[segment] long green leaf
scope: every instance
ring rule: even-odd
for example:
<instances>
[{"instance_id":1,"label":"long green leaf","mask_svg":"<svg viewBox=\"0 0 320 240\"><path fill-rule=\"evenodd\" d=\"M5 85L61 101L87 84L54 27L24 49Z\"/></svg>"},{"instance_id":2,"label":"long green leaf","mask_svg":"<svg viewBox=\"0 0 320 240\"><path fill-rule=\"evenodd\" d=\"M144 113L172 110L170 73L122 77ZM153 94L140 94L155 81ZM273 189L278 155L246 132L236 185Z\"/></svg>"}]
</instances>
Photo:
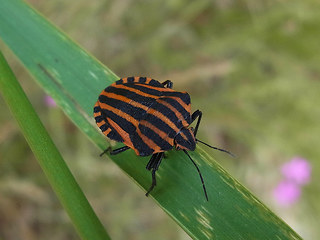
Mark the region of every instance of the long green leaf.
<instances>
[{"instance_id":1,"label":"long green leaf","mask_svg":"<svg viewBox=\"0 0 320 240\"><path fill-rule=\"evenodd\" d=\"M51 139L33 108L0 51L0 90L11 111L18 122L25 137L58 197L67 211L82 239L88 239L105 240L110 238L95 214L87 200Z\"/></svg>"},{"instance_id":2,"label":"long green leaf","mask_svg":"<svg viewBox=\"0 0 320 240\"><path fill-rule=\"evenodd\" d=\"M206 182L209 199L209 203L205 200L198 174L183 152L173 151L169 152L163 162L157 174L159 180L157 186L152 193L152 197L193 239L301 239L296 233L223 169L208 155L199 146L195 152L189 153L199 166ZM93 123L92 114L92 108L101 90L118 78L113 73L88 54L31 8L19 0L0 0L1 7L0 14L0 36L6 43L45 90L56 99L58 103L75 124L81 129L102 149L108 145ZM149 188L151 181L150 173L144 169L149 158L136 157L132 150L110 158L144 189Z\"/></svg>"}]
</instances>

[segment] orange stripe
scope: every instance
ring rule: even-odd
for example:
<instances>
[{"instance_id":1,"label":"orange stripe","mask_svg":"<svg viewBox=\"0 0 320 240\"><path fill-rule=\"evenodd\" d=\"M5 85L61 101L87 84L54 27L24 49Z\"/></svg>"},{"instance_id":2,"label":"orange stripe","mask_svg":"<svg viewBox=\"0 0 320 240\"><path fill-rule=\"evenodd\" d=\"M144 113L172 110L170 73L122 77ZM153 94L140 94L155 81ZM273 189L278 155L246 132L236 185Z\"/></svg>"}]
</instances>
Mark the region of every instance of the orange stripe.
<instances>
[{"instance_id":1,"label":"orange stripe","mask_svg":"<svg viewBox=\"0 0 320 240\"><path fill-rule=\"evenodd\" d=\"M149 107L148 113L160 119L164 122L170 127L177 133L180 131L173 122L160 112L154 109L150 108Z\"/></svg>"},{"instance_id":2,"label":"orange stripe","mask_svg":"<svg viewBox=\"0 0 320 240\"><path fill-rule=\"evenodd\" d=\"M96 117L101 116L101 112L94 112L94 117Z\"/></svg>"},{"instance_id":3,"label":"orange stripe","mask_svg":"<svg viewBox=\"0 0 320 240\"><path fill-rule=\"evenodd\" d=\"M121 85L113 85L113 87L124 89L134 92L142 96L147 97L153 98L156 99L160 97L154 95L148 94L136 89L123 85L119 84Z\"/></svg>"},{"instance_id":4,"label":"orange stripe","mask_svg":"<svg viewBox=\"0 0 320 240\"><path fill-rule=\"evenodd\" d=\"M159 101L161 104L167 107L172 111L173 111L178 119L182 120L182 124L184 127L188 127L189 126L188 122L187 122L179 111L170 104L166 102L161 100L161 99L160 97Z\"/></svg>"},{"instance_id":5,"label":"orange stripe","mask_svg":"<svg viewBox=\"0 0 320 240\"><path fill-rule=\"evenodd\" d=\"M104 119L103 118L101 122L96 122L96 123L99 128L103 125L106 124L108 126ZM104 131L102 133L106 136L113 130L109 127ZM94 117L101 116L101 112L99 111L100 112L95 112L94 115ZM98 102L96 102L95 107L100 107Z\"/></svg>"},{"instance_id":6,"label":"orange stripe","mask_svg":"<svg viewBox=\"0 0 320 240\"><path fill-rule=\"evenodd\" d=\"M141 133L138 127L139 122L131 116L126 113L125 113L120 110L103 103L100 103L101 107L103 108L111 111L130 122L135 126L136 126L136 131L137 133L146 144L152 149L156 151L160 150L160 147L156 144L150 139ZM109 118L107 118L108 121L113 128L123 137L124 141L125 144L130 147L136 151L137 155L139 155L139 151L135 149L130 139L130 135L124 130L116 123L112 120Z\"/></svg>"},{"instance_id":7,"label":"orange stripe","mask_svg":"<svg viewBox=\"0 0 320 240\"><path fill-rule=\"evenodd\" d=\"M134 77L134 81L132 82L136 83L139 83L140 77L136 77L138 76ZM128 83L128 78L126 77L127 78L122 78L123 82L123 84ZM145 82L148 83L153 79L149 78L147 78L145 79L149 82Z\"/></svg>"},{"instance_id":8,"label":"orange stripe","mask_svg":"<svg viewBox=\"0 0 320 240\"><path fill-rule=\"evenodd\" d=\"M123 82L124 83L122 84L127 83L127 78L122 78Z\"/></svg>"},{"instance_id":9,"label":"orange stripe","mask_svg":"<svg viewBox=\"0 0 320 240\"><path fill-rule=\"evenodd\" d=\"M99 107L99 101L97 101L94 106L95 107ZM99 112L95 113L97 112L94 112L94 115L98 113L101 113ZM102 90L102 92L103 92L103 91Z\"/></svg>"},{"instance_id":10,"label":"orange stripe","mask_svg":"<svg viewBox=\"0 0 320 240\"><path fill-rule=\"evenodd\" d=\"M136 85L145 87L151 89L158 90L156 91L165 92L163 91L168 92L177 92L173 90L172 89L163 87L164 88L160 87L155 87L151 85L147 85L142 83L137 83Z\"/></svg>"},{"instance_id":11,"label":"orange stripe","mask_svg":"<svg viewBox=\"0 0 320 240\"><path fill-rule=\"evenodd\" d=\"M187 141L188 139L184 133L182 132L178 133Z\"/></svg>"},{"instance_id":12,"label":"orange stripe","mask_svg":"<svg viewBox=\"0 0 320 240\"><path fill-rule=\"evenodd\" d=\"M114 98L125 102L135 107L137 107L141 108L146 111L146 112L155 116L163 121L175 131L178 132L180 131L173 122L160 112L154 109L150 108L147 107L137 102L123 96L112 93L105 92L104 95L108 97ZM106 108L103 106L108 106L112 108L114 110L109 110L112 111L118 115L126 119L136 126L137 126L135 123L139 122L131 116L125 113L118 109L112 107L103 103L100 103L101 107L104 108ZM134 122L127 119L129 118L134 119ZM118 114L119 110L122 113Z\"/></svg>"},{"instance_id":13,"label":"orange stripe","mask_svg":"<svg viewBox=\"0 0 320 240\"><path fill-rule=\"evenodd\" d=\"M138 156L139 154L138 150L134 148L134 146L131 141L130 136L125 130L124 130L116 123L111 119L109 118L107 118L108 123L115 129L115 131L119 133L120 135L124 140L124 144L125 144L131 148L134 149L134 150L137 154Z\"/></svg>"},{"instance_id":14,"label":"orange stripe","mask_svg":"<svg viewBox=\"0 0 320 240\"><path fill-rule=\"evenodd\" d=\"M159 135L162 139L166 141L171 145L173 145L174 141L174 139L169 137L168 134L159 129L155 126L149 122L144 120L140 121L140 124L144 126L149 128Z\"/></svg>"},{"instance_id":15,"label":"orange stripe","mask_svg":"<svg viewBox=\"0 0 320 240\"><path fill-rule=\"evenodd\" d=\"M106 136L112 131L112 130L113 129L109 128L102 133Z\"/></svg>"},{"instance_id":16,"label":"orange stripe","mask_svg":"<svg viewBox=\"0 0 320 240\"><path fill-rule=\"evenodd\" d=\"M155 142L143 134L141 133L140 129L137 128L137 132L138 134L144 142L147 146L148 145L149 148L154 150L154 151L158 152L162 149L155 143L153 143Z\"/></svg>"},{"instance_id":17,"label":"orange stripe","mask_svg":"<svg viewBox=\"0 0 320 240\"><path fill-rule=\"evenodd\" d=\"M113 83L111 86L128 90L136 93L142 96L157 99L160 97L158 96L152 95L130 87L122 85L116 85L116 83ZM173 96L164 96L166 97L174 99L187 111L190 113L191 111L191 104L189 103L188 105L184 103L181 99L181 98ZM163 91L163 89L168 89L164 91L174 91L174 90L166 88L158 88L162 90L159 91ZM147 84L152 80L151 78L147 78L145 84ZM103 90L100 95L104 93L105 91ZM187 94L187 92L186 92L182 92L180 93ZM146 85L140 84L136 84L139 85L145 86ZM148 87L150 87L151 88L153 86L148 85ZM123 80L125 79L127 82L127 78L124 78Z\"/></svg>"},{"instance_id":18,"label":"orange stripe","mask_svg":"<svg viewBox=\"0 0 320 240\"><path fill-rule=\"evenodd\" d=\"M109 98L111 98L116 99L129 104L135 107L141 108L142 109L146 111L148 111L149 108L146 106L130 99L124 96L113 93L108 92L104 92L104 94L103 95Z\"/></svg>"},{"instance_id":19,"label":"orange stripe","mask_svg":"<svg viewBox=\"0 0 320 240\"><path fill-rule=\"evenodd\" d=\"M134 82L139 82L140 77L134 77Z\"/></svg>"},{"instance_id":20,"label":"orange stripe","mask_svg":"<svg viewBox=\"0 0 320 240\"><path fill-rule=\"evenodd\" d=\"M103 120L100 122L96 122L96 123L99 128L106 123L105 122L104 120Z\"/></svg>"},{"instance_id":21,"label":"orange stripe","mask_svg":"<svg viewBox=\"0 0 320 240\"><path fill-rule=\"evenodd\" d=\"M126 89L136 93L142 96L147 97L155 98L156 99L160 97L158 96L152 95L141 91L136 89L125 86L119 85L115 85L115 87ZM177 101L184 109L190 113L191 111L191 104L189 103L188 105L184 102L181 100L181 98L173 96L165 96L163 97L171 98ZM137 85L146 87L152 89L160 91L171 92L175 92L174 90L167 88L154 87L149 85L143 84L135 84ZM187 94L187 92L186 92L182 92L180 93ZM151 78L150 80L152 80Z\"/></svg>"},{"instance_id":22,"label":"orange stripe","mask_svg":"<svg viewBox=\"0 0 320 240\"><path fill-rule=\"evenodd\" d=\"M146 80L145 84L149 84L152 79L153 78L146 78Z\"/></svg>"},{"instance_id":23,"label":"orange stripe","mask_svg":"<svg viewBox=\"0 0 320 240\"><path fill-rule=\"evenodd\" d=\"M122 111L107 104L103 103L100 102L100 105L102 109L105 109L111 111L117 115L125 119L131 123L135 126L137 127L139 123L137 120L130 115Z\"/></svg>"},{"instance_id":24,"label":"orange stripe","mask_svg":"<svg viewBox=\"0 0 320 240\"><path fill-rule=\"evenodd\" d=\"M172 96L167 96L165 97L171 98L177 101L186 111L190 113L191 111L191 104L189 103L188 105L181 100L181 98ZM185 93L187 92L182 92Z\"/></svg>"}]
</instances>

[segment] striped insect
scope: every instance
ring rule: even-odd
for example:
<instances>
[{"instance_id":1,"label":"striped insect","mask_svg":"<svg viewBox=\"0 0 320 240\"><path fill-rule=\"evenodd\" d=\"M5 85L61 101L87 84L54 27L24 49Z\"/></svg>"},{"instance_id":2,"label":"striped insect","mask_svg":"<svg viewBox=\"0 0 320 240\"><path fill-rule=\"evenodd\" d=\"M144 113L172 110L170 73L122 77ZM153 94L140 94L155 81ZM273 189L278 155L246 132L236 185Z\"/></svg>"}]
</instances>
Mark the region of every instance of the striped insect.
<instances>
[{"instance_id":1,"label":"striped insect","mask_svg":"<svg viewBox=\"0 0 320 240\"><path fill-rule=\"evenodd\" d=\"M147 170L151 171L152 177L152 183L146 194L147 197L156 185L156 173L164 156L164 152L175 148L183 151L192 162L196 168L200 177L206 199L208 200L207 193L202 175L197 165L192 159L187 151L195 151L197 141L210 147L230 154L228 151L211 146L203 142L196 138L199 126L201 120L202 112L198 110L191 114L191 106L190 97L187 92L177 92L172 89L173 84L169 79L161 83L154 79L143 77L129 77L120 79L103 90L99 96L94 108L94 115L97 126L100 128L104 135L111 139L119 142L123 142L125 146L114 150L108 149L104 151L101 155L109 151L111 155L120 153L129 149L133 149L138 156L152 156L146 166ZM197 119L195 129L189 126Z\"/></svg>"}]
</instances>

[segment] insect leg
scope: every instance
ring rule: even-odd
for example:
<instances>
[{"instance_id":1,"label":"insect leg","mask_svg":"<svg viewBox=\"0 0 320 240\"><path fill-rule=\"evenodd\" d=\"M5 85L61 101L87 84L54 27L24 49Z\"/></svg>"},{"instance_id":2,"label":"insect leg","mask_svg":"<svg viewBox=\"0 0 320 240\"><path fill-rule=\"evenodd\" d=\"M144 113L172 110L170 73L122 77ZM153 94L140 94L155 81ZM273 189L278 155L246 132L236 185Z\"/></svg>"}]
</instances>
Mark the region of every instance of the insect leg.
<instances>
[{"instance_id":1,"label":"insect leg","mask_svg":"<svg viewBox=\"0 0 320 240\"><path fill-rule=\"evenodd\" d=\"M156 157L157 158L159 154L157 153L155 154L153 154L146 166L146 169L150 171L154 166L156 161Z\"/></svg>"},{"instance_id":2,"label":"insect leg","mask_svg":"<svg viewBox=\"0 0 320 240\"><path fill-rule=\"evenodd\" d=\"M161 84L165 87L172 89L173 86L173 82L171 80L167 80L165 81Z\"/></svg>"},{"instance_id":3,"label":"insect leg","mask_svg":"<svg viewBox=\"0 0 320 240\"><path fill-rule=\"evenodd\" d=\"M103 151L100 155L101 156L108 152L111 154L109 155L115 155L122 152L127 150L131 148L127 146L122 146L124 147L121 147L117 149L112 150L112 148L110 147Z\"/></svg>"},{"instance_id":4,"label":"insect leg","mask_svg":"<svg viewBox=\"0 0 320 240\"><path fill-rule=\"evenodd\" d=\"M147 165L147 169L150 170L152 169L152 183L149 189L146 194L147 197L149 194L153 189L156 185L156 171L157 171L162 160L164 154L162 152L160 153L153 154L153 155Z\"/></svg>"},{"instance_id":5,"label":"insect leg","mask_svg":"<svg viewBox=\"0 0 320 240\"><path fill-rule=\"evenodd\" d=\"M196 138L197 133L201 120L202 116L202 112L199 110L197 110L192 114L191 119L191 123L197 119L198 117L198 120L195 127L194 131L194 135Z\"/></svg>"},{"instance_id":6,"label":"insect leg","mask_svg":"<svg viewBox=\"0 0 320 240\"><path fill-rule=\"evenodd\" d=\"M152 183L149 189L145 195L148 196L149 194L153 189L156 185L156 176L155 175L156 171L154 168L152 171Z\"/></svg>"}]
</instances>

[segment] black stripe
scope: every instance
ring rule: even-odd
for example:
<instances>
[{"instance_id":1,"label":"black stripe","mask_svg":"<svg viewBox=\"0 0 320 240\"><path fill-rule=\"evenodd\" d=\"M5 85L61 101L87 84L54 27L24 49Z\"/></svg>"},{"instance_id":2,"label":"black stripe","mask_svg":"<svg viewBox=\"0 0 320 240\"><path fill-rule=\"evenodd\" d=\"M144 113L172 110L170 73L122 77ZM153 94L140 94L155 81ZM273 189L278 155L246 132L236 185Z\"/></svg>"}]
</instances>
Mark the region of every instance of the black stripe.
<instances>
[{"instance_id":1,"label":"black stripe","mask_svg":"<svg viewBox=\"0 0 320 240\"><path fill-rule=\"evenodd\" d=\"M175 140L178 144L183 146L192 151L194 151L195 147L195 144L194 139L191 134L189 130L187 129L183 129L183 131L182 131L185 135L187 138L187 140L184 139L181 135L182 134L179 134L175 136Z\"/></svg>"},{"instance_id":2,"label":"black stripe","mask_svg":"<svg viewBox=\"0 0 320 240\"><path fill-rule=\"evenodd\" d=\"M101 108L100 110L100 107L94 107L94 113L100 112Z\"/></svg>"},{"instance_id":3,"label":"black stripe","mask_svg":"<svg viewBox=\"0 0 320 240\"><path fill-rule=\"evenodd\" d=\"M105 91L106 92L114 93L115 94L124 96L135 101L148 107L152 105L152 104L155 100L154 98L142 96L142 95L135 93L129 90L119 88L110 86L106 88ZM99 101L100 99L100 98L101 94L99 97Z\"/></svg>"},{"instance_id":4,"label":"black stripe","mask_svg":"<svg viewBox=\"0 0 320 240\"><path fill-rule=\"evenodd\" d=\"M103 103L107 104L112 107L120 110L128 114L138 121L140 121L144 114L146 114L146 111L141 108L135 107L127 103L117 99L106 97L108 96L100 95L99 100L102 104Z\"/></svg>"},{"instance_id":5,"label":"black stripe","mask_svg":"<svg viewBox=\"0 0 320 240\"><path fill-rule=\"evenodd\" d=\"M145 83L147 79L146 77L138 77L140 78L136 81L135 82L134 77L130 77L131 80L131 78L134 79L126 82L131 83L140 83L145 84ZM162 83L161 83L158 81L154 79L151 79L148 84L145 85L150 85L156 87L163 87Z\"/></svg>"},{"instance_id":6,"label":"black stripe","mask_svg":"<svg viewBox=\"0 0 320 240\"><path fill-rule=\"evenodd\" d=\"M163 92L163 96L172 96L180 98L186 105L189 105L190 103L190 97L188 93L176 92Z\"/></svg>"},{"instance_id":7,"label":"black stripe","mask_svg":"<svg viewBox=\"0 0 320 240\"><path fill-rule=\"evenodd\" d=\"M161 119L151 114L147 114L150 115L149 117L145 115L146 111L140 108L136 107L133 106L120 100L109 98L103 95L99 95L99 101L122 111L128 114L138 121L140 121L147 118L149 122L158 127L158 125L161 127L164 132L177 132L174 130ZM152 103L151 108L152 108L160 112L165 116L172 121L172 122L179 130L183 127L182 123L172 110L165 106L160 103L153 100ZM136 101L135 97L133 99Z\"/></svg>"},{"instance_id":8,"label":"black stripe","mask_svg":"<svg viewBox=\"0 0 320 240\"><path fill-rule=\"evenodd\" d=\"M114 98L109 98L103 95L99 95L99 102L105 103L124 112L128 114L137 120L140 121L147 118L149 119L150 123L154 124L154 122L161 126L164 132L177 132L170 127L160 119L162 123L161 124L158 118L148 113L149 117L145 116L146 111L140 108L131 105L120 100L112 99ZM183 127L181 120L176 116L174 112L167 107L156 101L155 99L142 96L138 94L131 92L127 90L115 88L107 88L108 92L112 92L110 91L111 89L113 93L124 96L137 102L148 107L151 107L156 110L160 112L174 123L177 128L180 129ZM180 104L174 100L168 100L168 103L173 102L182 109L186 116L190 118L190 114L188 114ZM160 100L166 100L164 97ZM130 92L130 94L127 93Z\"/></svg>"},{"instance_id":9,"label":"black stripe","mask_svg":"<svg viewBox=\"0 0 320 240\"><path fill-rule=\"evenodd\" d=\"M143 134L154 141L161 149L161 150L166 151L170 150L174 147L173 146L169 144L166 140L162 139L159 135L149 128L143 125L139 125L139 128L142 134Z\"/></svg>"},{"instance_id":10,"label":"black stripe","mask_svg":"<svg viewBox=\"0 0 320 240\"><path fill-rule=\"evenodd\" d=\"M123 79L121 77L121 79L116 81L115 83L118 84L123 84Z\"/></svg>"},{"instance_id":11,"label":"black stripe","mask_svg":"<svg viewBox=\"0 0 320 240\"><path fill-rule=\"evenodd\" d=\"M146 145L139 135L138 135L136 131L136 127L130 122L114 113L111 111L104 109L102 109L103 114L111 119L119 125L123 130L129 134L131 142L133 143L135 149L136 148L139 152L141 157L142 156L147 156L153 153L153 150Z\"/></svg>"},{"instance_id":12,"label":"black stripe","mask_svg":"<svg viewBox=\"0 0 320 240\"><path fill-rule=\"evenodd\" d=\"M95 117L96 124L97 123L98 123L102 121L103 119L103 117L101 115L101 108L97 106L98 107L94 107L94 113L99 113L100 111L100 115Z\"/></svg>"},{"instance_id":13,"label":"black stripe","mask_svg":"<svg viewBox=\"0 0 320 240\"><path fill-rule=\"evenodd\" d=\"M181 120L176 116L174 112L167 107L158 102L155 102L151 107L156 110L160 112L165 116L179 129L181 129L183 126Z\"/></svg>"},{"instance_id":14,"label":"black stripe","mask_svg":"<svg viewBox=\"0 0 320 240\"><path fill-rule=\"evenodd\" d=\"M133 83L135 79L133 78L135 77L128 77L127 80L128 83Z\"/></svg>"},{"instance_id":15,"label":"black stripe","mask_svg":"<svg viewBox=\"0 0 320 240\"><path fill-rule=\"evenodd\" d=\"M108 129L109 127L111 130L111 131L107 136L111 139L119 142L123 142L124 141L122 137L117 131L116 133L116 130L106 122L103 126L105 126L108 128L103 128L103 129L100 127L101 130L104 131ZM104 112L102 110L101 112L101 118L106 121L106 116Z\"/></svg>"},{"instance_id":16,"label":"black stripe","mask_svg":"<svg viewBox=\"0 0 320 240\"><path fill-rule=\"evenodd\" d=\"M129 104L116 99L111 98L101 95L99 101L120 110L126 113L131 116L138 121L145 120L151 123L161 130L165 132L172 138L176 135L176 131L174 130L161 119L151 114L147 114L147 112L141 108L135 107ZM161 104L154 102L153 107L164 115L174 123L178 129L181 129L183 126L174 113L168 108ZM154 139L150 136L158 134L150 129L149 128L149 132L144 133L147 137L152 139ZM132 129L123 128L129 133L134 130Z\"/></svg>"},{"instance_id":17,"label":"black stripe","mask_svg":"<svg viewBox=\"0 0 320 240\"><path fill-rule=\"evenodd\" d=\"M95 119L96 123L98 123L104 120L102 116L96 116Z\"/></svg>"},{"instance_id":18,"label":"black stripe","mask_svg":"<svg viewBox=\"0 0 320 240\"><path fill-rule=\"evenodd\" d=\"M163 84L158 81L154 79L153 79L149 82L149 86L150 85L158 87L165 87L162 85Z\"/></svg>"},{"instance_id":19,"label":"black stripe","mask_svg":"<svg viewBox=\"0 0 320 240\"><path fill-rule=\"evenodd\" d=\"M103 119L104 118L100 115L98 116L96 116L95 119L96 123L98 123L102 121ZM98 113L101 112L101 108L98 106L96 107L94 107L94 113Z\"/></svg>"},{"instance_id":20,"label":"black stripe","mask_svg":"<svg viewBox=\"0 0 320 240\"><path fill-rule=\"evenodd\" d=\"M110 127L105 124L104 124L99 127L103 132L109 129L109 128Z\"/></svg>"},{"instance_id":21,"label":"black stripe","mask_svg":"<svg viewBox=\"0 0 320 240\"><path fill-rule=\"evenodd\" d=\"M170 98L163 97L160 99L166 102L176 109L177 111L181 113L184 118L187 122L189 125L191 122L191 116L189 112L182 106L181 105L179 102L174 99Z\"/></svg>"},{"instance_id":22,"label":"black stripe","mask_svg":"<svg viewBox=\"0 0 320 240\"><path fill-rule=\"evenodd\" d=\"M190 104L190 98L188 94L180 92L172 91L169 92L165 91L157 90L149 88L147 84L145 85L129 84L125 86L127 86L134 89L139 90L144 93L145 93L160 97L163 96L169 96L181 98L181 100L187 104L187 105ZM159 87L166 88L161 84L159 82L160 86L156 86Z\"/></svg>"},{"instance_id":23,"label":"black stripe","mask_svg":"<svg viewBox=\"0 0 320 240\"><path fill-rule=\"evenodd\" d=\"M139 83L145 83L146 81L146 77L140 77L139 79Z\"/></svg>"},{"instance_id":24,"label":"black stripe","mask_svg":"<svg viewBox=\"0 0 320 240\"><path fill-rule=\"evenodd\" d=\"M124 141L122 137L113 129L111 128L113 127L109 127L113 130L108 134L106 135L111 139L119 142L123 142Z\"/></svg>"},{"instance_id":25,"label":"black stripe","mask_svg":"<svg viewBox=\"0 0 320 240\"><path fill-rule=\"evenodd\" d=\"M109 126L107 122L106 123L102 125L99 127L101 130L103 132L109 129L110 127L111 129L111 131L107 136L113 140L121 142L123 142L123 138L110 126ZM103 116L103 115L102 111L100 116L96 116L95 119L96 123L99 123L104 120L105 122L106 120ZM100 107L99 109L101 110Z\"/></svg>"},{"instance_id":26,"label":"black stripe","mask_svg":"<svg viewBox=\"0 0 320 240\"><path fill-rule=\"evenodd\" d=\"M149 88L147 84L140 85L134 84L129 84L125 86L132 88L133 89L134 89L142 91L144 93L145 93L159 97L162 96L162 92L160 91Z\"/></svg>"},{"instance_id":27,"label":"black stripe","mask_svg":"<svg viewBox=\"0 0 320 240\"><path fill-rule=\"evenodd\" d=\"M146 114L143 120L144 120L151 123L153 125L167 134L171 138L175 138L173 137L177 134L175 130L174 130L168 125L160 119L151 114Z\"/></svg>"}]
</instances>

